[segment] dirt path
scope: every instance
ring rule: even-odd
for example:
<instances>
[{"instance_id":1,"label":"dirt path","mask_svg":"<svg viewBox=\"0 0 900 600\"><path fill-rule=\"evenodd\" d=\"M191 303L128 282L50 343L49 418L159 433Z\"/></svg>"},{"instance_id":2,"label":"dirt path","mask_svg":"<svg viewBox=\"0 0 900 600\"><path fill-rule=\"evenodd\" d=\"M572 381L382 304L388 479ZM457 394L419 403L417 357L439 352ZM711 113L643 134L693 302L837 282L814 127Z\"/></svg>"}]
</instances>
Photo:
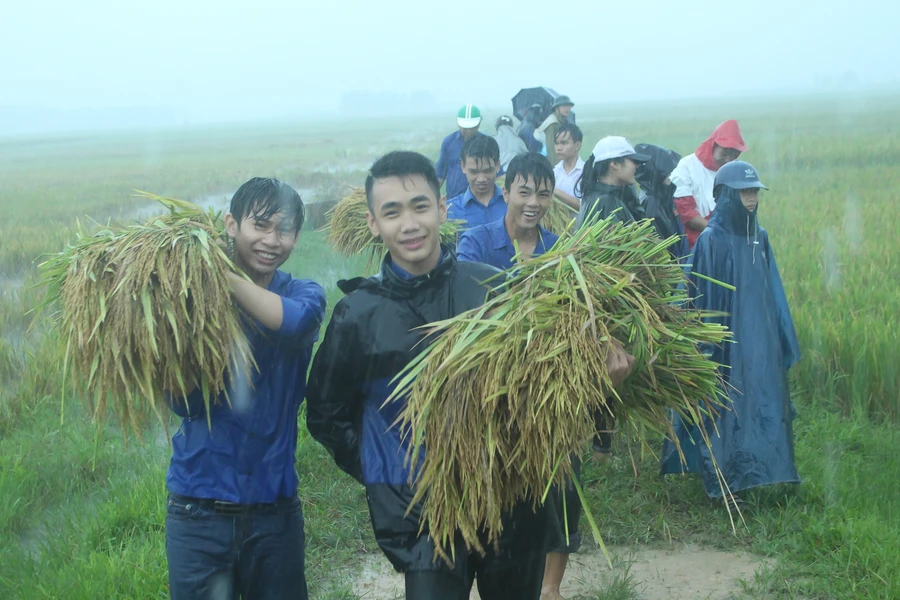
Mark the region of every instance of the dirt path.
<instances>
[{"instance_id":1,"label":"dirt path","mask_svg":"<svg viewBox=\"0 0 900 600\"><path fill-rule=\"evenodd\" d=\"M765 562L760 558L741 552L727 552L689 546L673 549L645 549L611 548L614 569L610 570L602 554L595 549L572 556L562 588L563 595L569 600L587 598L606 587L614 578L628 576L639 597L644 600L721 600L741 598L740 580L752 581L754 574ZM403 600L403 577L393 572L385 558L378 553L362 558L362 571L354 583L354 592L364 600ZM474 590L470 599L479 600L478 593Z\"/></svg>"}]
</instances>

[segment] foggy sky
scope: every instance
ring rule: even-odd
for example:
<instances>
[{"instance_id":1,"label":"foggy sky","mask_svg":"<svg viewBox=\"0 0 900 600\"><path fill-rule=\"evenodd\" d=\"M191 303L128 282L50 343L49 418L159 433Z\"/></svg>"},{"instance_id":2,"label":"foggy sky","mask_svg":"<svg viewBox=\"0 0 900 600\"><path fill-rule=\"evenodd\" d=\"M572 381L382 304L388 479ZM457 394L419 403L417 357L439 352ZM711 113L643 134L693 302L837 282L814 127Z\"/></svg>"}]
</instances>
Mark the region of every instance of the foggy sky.
<instances>
[{"instance_id":1,"label":"foggy sky","mask_svg":"<svg viewBox=\"0 0 900 600\"><path fill-rule=\"evenodd\" d=\"M582 103L755 94L843 85L900 86L899 3L888 0L820 1L765 0L741 2L678 1L556 3L530 1L438 2L433 0L255 1L241 4L207 0L155 0L143 2L49 0L5 3L0 28L0 109L37 106L60 109L175 107L192 121L255 119L335 112L343 91L360 90L408 92L427 90L445 104L505 105L519 88L546 84Z\"/></svg>"}]
</instances>

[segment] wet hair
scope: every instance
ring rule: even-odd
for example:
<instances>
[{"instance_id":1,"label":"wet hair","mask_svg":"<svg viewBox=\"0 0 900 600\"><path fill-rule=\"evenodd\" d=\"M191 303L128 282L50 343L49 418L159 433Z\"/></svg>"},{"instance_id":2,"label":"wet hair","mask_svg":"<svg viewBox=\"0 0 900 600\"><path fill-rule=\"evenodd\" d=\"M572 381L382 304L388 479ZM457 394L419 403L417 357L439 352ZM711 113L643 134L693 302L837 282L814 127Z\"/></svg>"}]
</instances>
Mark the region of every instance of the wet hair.
<instances>
[{"instance_id":1,"label":"wet hair","mask_svg":"<svg viewBox=\"0 0 900 600\"><path fill-rule=\"evenodd\" d=\"M460 153L460 159L463 164L470 157L476 159L476 161L485 160L491 160L499 165L500 161L500 152L498 143L494 137L483 135L476 135L465 142Z\"/></svg>"},{"instance_id":2,"label":"wet hair","mask_svg":"<svg viewBox=\"0 0 900 600\"><path fill-rule=\"evenodd\" d=\"M239 229L243 219L250 217L260 221L267 221L277 214L282 214L285 221L292 222L295 234L301 230L305 217L304 204L298 192L290 186L274 178L254 177L240 186L232 198L230 205L230 212L236 221Z\"/></svg>"},{"instance_id":3,"label":"wet hair","mask_svg":"<svg viewBox=\"0 0 900 600\"><path fill-rule=\"evenodd\" d=\"M573 142L583 142L583 134L579 127L571 123L567 123L560 126L554 137L554 143L558 141L563 133L569 133L570 136Z\"/></svg>"},{"instance_id":4,"label":"wet hair","mask_svg":"<svg viewBox=\"0 0 900 600\"><path fill-rule=\"evenodd\" d=\"M511 188L517 177L521 177L526 183L530 177L535 182L535 186L539 186L543 183L547 183L551 189L555 188L555 175L552 166L547 158L540 153L532 152L518 155L511 160L506 171L505 188L507 192L511 191Z\"/></svg>"},{"instance_id":5,"label":"wet hair","mask_svg":"<svg viewBox=\"0 0 900 600\"><path fill-rule=\"evenodd\" d=\"M606 175L612 163L620 164L624 162L625 158L610 159L596 163L593 153L585 163L582 174L576 184L574 189L577 195L585 198L596 190L599 183L600 179Z\"/></svg>"},{"instance_id":6,"label":"wet hair","mask_svg":"<svg viewBox=\"0 0 900 600\"><path fill-rule=\"evenodd\" d=\"M376 180L392 177L403 179L418 175L424 178L434 193L436 200L440 198L440 185L434 165L429 159L420 153L409 151L394 151L384 155L375 161L371 167L365 182L365 191L369 210L374 211L372 190Z\"/></svg>"}]
</instances>

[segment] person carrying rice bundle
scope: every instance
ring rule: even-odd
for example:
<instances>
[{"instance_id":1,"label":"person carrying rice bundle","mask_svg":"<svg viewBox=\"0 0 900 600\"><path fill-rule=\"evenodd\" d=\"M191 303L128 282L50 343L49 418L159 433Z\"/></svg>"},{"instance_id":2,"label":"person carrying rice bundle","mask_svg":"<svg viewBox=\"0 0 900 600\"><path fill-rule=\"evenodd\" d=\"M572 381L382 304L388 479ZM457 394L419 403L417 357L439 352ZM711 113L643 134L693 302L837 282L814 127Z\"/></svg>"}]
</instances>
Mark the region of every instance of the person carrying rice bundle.
<instances>
[{"instance_id":1,"label":"person carrying rice bundle","mask_svg":"<svg viewBox=\"0 0 900 600\"><path fill-rule=\"evenodd\" d=\"M733 161L721 167L716 174L714 190L716 204L707 228L699 236L689 265L690 279L698 292L692 303L697 309L725 314L709 319L726 326L733 332L735 342L711 347L712 360L720 365L725 387L734 408L704 420L712 442L711 446L698 443L699 428L676 416L673 437L663 445L661 473L699 473L706 493L713 498L723 498L722 477L731 493L723 496L729 506L740 499L740 492L759 486L781 483L800 483L795 465L792 426L794 415L788 380L788 370L800 360L800 351L792 319L768 234L758 223L759 189L765 189L754 166L742 161ZM734 286L730 289L710 283L710 278ZM685 461L672 440L678 440Z\"/></svg>"},{"instance_id":2,"label":"person carrying rice bundle","mask_svg":"<svg viewBox=\"0 0 900 600\"><path fill-rule=\"evenodd\" d=\"M468 231L461 237L457 250L458 259L485 263L502 270L512 268L517 255L521 258L544 254L559 238L539 225L553 201L555 185L555 172L546 157L535 152L515 157L509 166L504 192L508 208L505 218L494 223L477 227ZM558 540L549 545L542 587L542 600L554 600L561 598L559 591L568 561L569 554L577 552L581 544L579 529L582 506L574 488L570 486L564 496L556 486L553 491L553 502L561 532ZM580 481L581 456L574 455L573 460L573 476ZM634 357L625 357L633 362Z\"/></svg>"},{"instance_id":3,"label":"person carrying rice bundle","mask_svg":"<svg viewBox=\"0 0 900 600\"><path fill-rule=\"evenodd\" d=\"M437 176L430 161L418 153L398 151L387 154L373 164L366 182L370 226L389 250L378 276L338 282L347 296L338 303L313 363L307 395L309 431L330 453L339 467L364 485L377 544L396 570L404 574L407 600L465 600L475 580L482 600L539 600L548 539L555 534L548 510L523 500L502 515L504 529L495 545L483 540L484 554L468 548L461 533L455 537L453 562L436 559L436 544L427 521L422 522L423 502L415 501L414 474L407 459L408 441L394 425L403 408L403 401L384 404L395 388L395 378L416 357L426 333L420 327L482 306L493 286L484 282L500 272L482 263L458 261L450 247L440 245L439 228L446 215ZM622 379L627 373L627 362L620 353L610 356L612 377Z\"/></svg>"},{"instance_id":4,"label":"person carrying rice bundle","mask_svg":"<svg viewBox=\"0 0 900 600\"><path fill-rule=\"evenodd\" d=\"M554 175L547 158L537 153L528 153L516 157L512 160L506 177L503 196L507 209L504 217L490 223L472 228L463 233L457 246L457 258L462 261L482 262L502 270L510 269L514 264L514 257L518 254L525 256L544 254L560 237L548 231L541 224L553 200Z\"/></svg>"},{"instance_id":5,"label":"person carrying rice bundle","mask_svg":"<svg viewBox=\"0 0 900 600\"><path fill-rule=\"evenodd\" d=\"M237 189L225 218L227 241L233 262L248 278L231 272L228 277L232 296L245 314L245 328L256 362L249 381L235 376L228 384L228 395L205 407L202 388L168 396L169 408L183 420L172 440L173 452L166 480L169 491L166 524L166 551L172 600L221 597L288 599L308 598L304 567L304 533L295 462L299 408L304 394L306 373L325 310L325 293L314 281L297 279L279 269L294 251L304 219L303 201L293 188L275 179L253 178Z\"/></svg>"}]
</instances>

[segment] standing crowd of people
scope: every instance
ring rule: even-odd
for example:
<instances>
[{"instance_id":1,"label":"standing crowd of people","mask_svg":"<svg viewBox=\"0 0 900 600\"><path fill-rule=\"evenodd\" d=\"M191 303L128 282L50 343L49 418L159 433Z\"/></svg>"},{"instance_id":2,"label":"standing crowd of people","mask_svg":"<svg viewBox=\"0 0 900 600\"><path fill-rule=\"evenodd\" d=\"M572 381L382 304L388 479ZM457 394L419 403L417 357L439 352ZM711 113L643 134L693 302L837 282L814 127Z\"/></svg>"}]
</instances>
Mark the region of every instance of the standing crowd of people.
<instances>
[{"instance_id":1,"label":"standing crowd of people","mask_svg":"<svg viewBox=\"0 0 900 600\"><path fill-rule=\"evenodd\" d=\"M295 247L304 219L303 201L291 187L274 179L253 178L236 190L225 222L233 262L250 278L231 277L233 297L245 313L256 366L251 381L233 380L228 401L210 406L211 415L204 414L201 390L168 401L181 420L167 477L166 547L172 599L221 598L268 599L306 598L303 519L294 465L300 404L305 396L308 429L344 472L364 486L375 539L393 568L404 574L407 600L465 600L475 584L483 600L558 600L569 555L579 549L578 525L581 507L576 494L555 490L543 507L524 502L505 513L502 537L481 556L456 540L453 564L434 560L434 545L414 498L407 456L408 442L393 425L403 407L401 401L385 405L397 375L419 353L423 325L453 317L485 302L490 276L550 250L559 237L541 224L554 200L577 211L576 227L608 217L627 222L651 218L660 237L680 240L670 250L697 289L695 305L732 329L735 343L707 350L721 368L733 409L716 417L712 451L699 442L695 423L673 422L686 459L683 463L669 440L662 451L662 473L697 472L709 497L739 500L742 492L761 485L800 482L793 459L792 407L787 382L787 370L800 359L798 343L768 235L756 220L763 184L755 167L737 159L746 148L736 121L725 121L688 157L654 144L633 145L623 136L606 136L596 142L586 160L581 158L583 139L567 96L558 96L546 117L534 106L516 130L511 116L496 120L496 137L481 134L482 112L471 103L458 110L456 131L444 138L436 165L419 153L395 150L374 161L365 182L368 227L388 250L377 275L337 282L345 296L335 307L315 357L312 352L325 316L325 296L320 283L295 278L280 269ZM606 361L613 385L620 385L634 369L634 358L617 343ZM609 460L614 422L599 416L592 458ZM441 244L440 226L447 218L464 221L457 245ZM575 478L580 477L580 456L574 456ZM716 464L724 478L725 490L716 477Z\"/></svg>"}]
</instances>

